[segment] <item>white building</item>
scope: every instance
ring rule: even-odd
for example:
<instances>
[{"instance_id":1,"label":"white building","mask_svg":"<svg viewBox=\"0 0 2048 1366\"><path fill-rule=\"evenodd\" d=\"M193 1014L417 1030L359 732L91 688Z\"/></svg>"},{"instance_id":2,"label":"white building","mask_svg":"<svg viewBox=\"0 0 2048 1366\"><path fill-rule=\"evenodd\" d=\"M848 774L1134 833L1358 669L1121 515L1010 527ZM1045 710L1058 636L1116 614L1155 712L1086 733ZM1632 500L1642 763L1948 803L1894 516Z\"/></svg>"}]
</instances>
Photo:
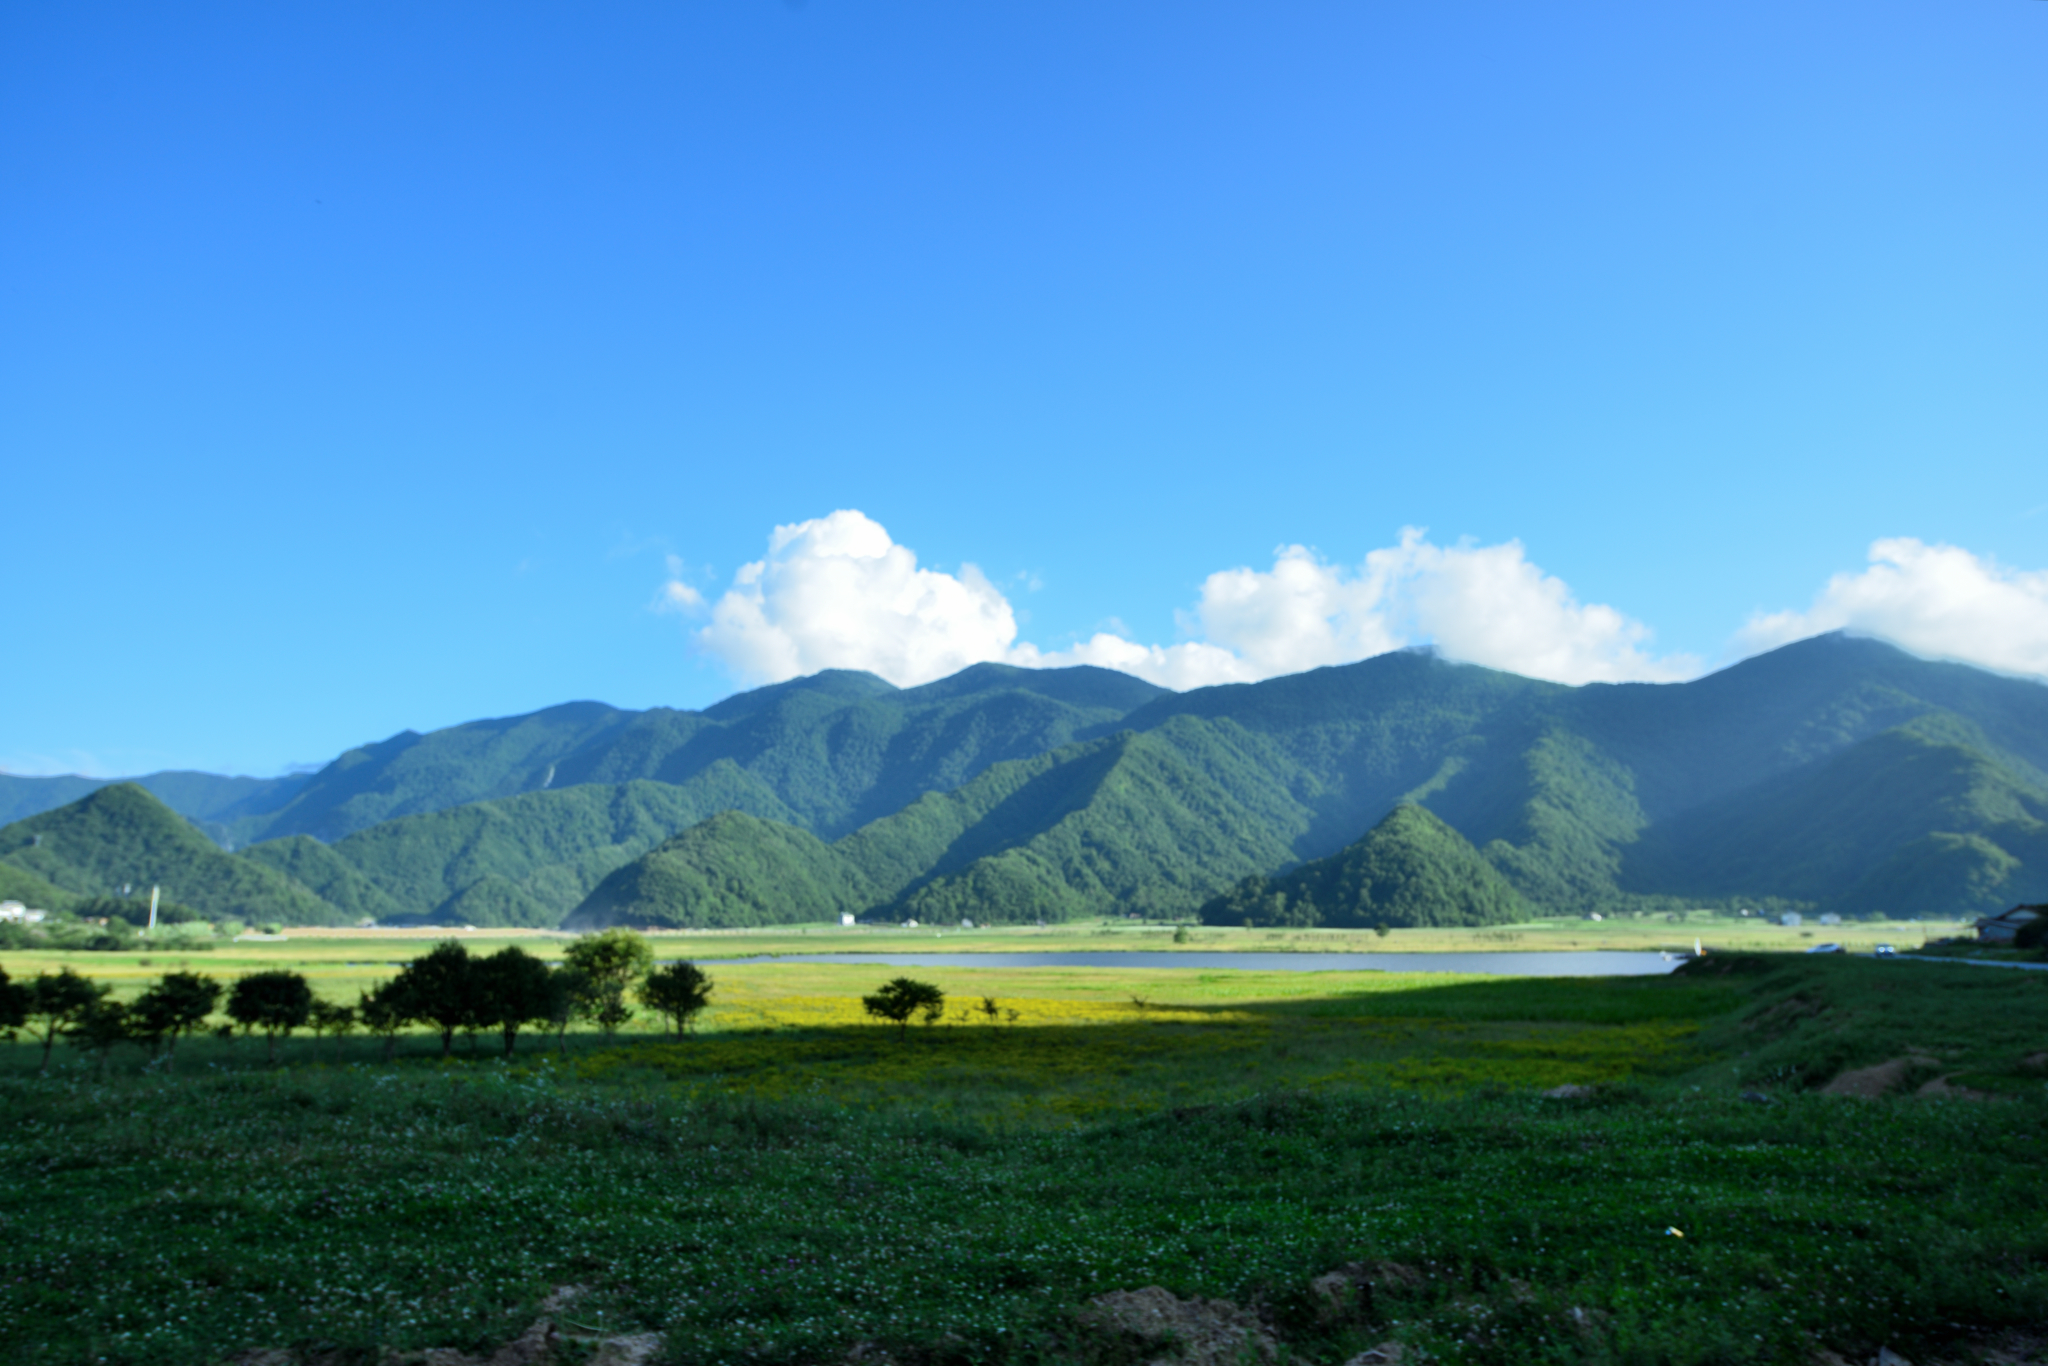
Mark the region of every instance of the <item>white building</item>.
<instances>
[{"instance_id":1,"label":"white building","mask_svg":"<svg viewBox=\"0 0 2048 1366\"><path fill-rule=\"evenodd\" d=\"M42 922L46 917L46 911L26 907L23 903L15 900L0 901L0 922L32 924Z\"/></svg>"}]
</instances>

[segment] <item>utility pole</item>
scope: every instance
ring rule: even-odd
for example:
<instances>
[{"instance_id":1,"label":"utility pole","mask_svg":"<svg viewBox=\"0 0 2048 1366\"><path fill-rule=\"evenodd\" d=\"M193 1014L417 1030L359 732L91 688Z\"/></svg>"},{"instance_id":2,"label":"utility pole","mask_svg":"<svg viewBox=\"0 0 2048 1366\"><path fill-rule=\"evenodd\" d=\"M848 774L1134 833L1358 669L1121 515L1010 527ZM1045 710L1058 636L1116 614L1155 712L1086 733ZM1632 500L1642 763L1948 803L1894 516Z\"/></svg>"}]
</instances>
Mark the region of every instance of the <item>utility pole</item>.
<instances>
[{"instance_id":1,"label":"utility pole","mask_svg":"<svg viewBox=\"0 0 2048 1366\"><path fill-rule=\"evenodd\" d=\"M156 926L160 887L153 885L151 890L148 932L152 934Z\"/></svg>"}]
</instances>

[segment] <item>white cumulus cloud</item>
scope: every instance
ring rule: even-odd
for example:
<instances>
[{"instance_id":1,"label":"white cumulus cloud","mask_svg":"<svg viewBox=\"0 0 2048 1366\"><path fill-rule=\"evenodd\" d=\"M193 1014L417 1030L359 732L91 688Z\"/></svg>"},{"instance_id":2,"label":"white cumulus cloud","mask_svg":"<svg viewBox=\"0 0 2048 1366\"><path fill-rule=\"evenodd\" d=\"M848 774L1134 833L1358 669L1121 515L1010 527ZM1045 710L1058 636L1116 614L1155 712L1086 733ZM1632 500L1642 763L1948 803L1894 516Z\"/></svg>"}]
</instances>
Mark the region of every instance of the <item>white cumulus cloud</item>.
<instances>
[{"instance_id":1,"label":"white cumulus cloud","mask_svg":"<svg viewBox=\"0 0 2048 1366\"><path fill-rule=\"evenodd\" d=\"M2048 572L2012 570L1962 548L1902 537L1876 540L1868 551L1869 568L1832 577L1808 610L1756 615L1737 637L1745 650L1763 650L1827 631L1847 629L1879 636L1915 653L1950 658L2004 671L2048 675Z\"/></svg>"},{"instance_id":2,"label":"white cumulus cloud","mask_svg":"<svg viewBox=\"0 0 2048 1366\"><path fill-rule=\"evenodd\" d=\"M1018 631L1013 610L1003 595L971 564L955 575L919 568L914 551L894 543L883 526L856 510L838 510L825 517L775 528L766 558L743 566L712 609L712 621L697 635L701 645L745 680L767 683L831 668L868 670L904 687L939 679L975 662L1006 658Z\"/></svg>"},{"instance_id":3,"label":"white cumulus cloud","mask_svg":"<svg viewBox=\"0 0 2048 1366\"><path fill-rule=\"evenodd\" d=\"M1519 540L1493 546L1434 546L1413 528L1404 530L1400 545L1367 556L1367 574L1386 577L1396 613L1404 615L1410 635L1433 642L1449 657L1533 677L1566 683L1681 680L1699 674L1701 662L1690 655L1651 656L1647 651L1650 628L1605 604L1580 604L1565 583L1529 562Z\"/></svg>"},{"instance_id":4,"label":"white cumulus cloud","mask_svg":"<svg viewBox=\"0 0 2048 1366\"><path fill-rule=\"evenodd\" d=\"M1270 569L1232 568L1207 576L1193 611L1181 615L1184 640L1169 645L1141 643L1123 632L1102 631L1068 648L1048 651L1017 640L1016 616L1004 595L970 564L954 575L918 567L915 553L893 541L884 527L857 511L845 510L775 530L766 559L743 566L698 635L699 643L744 680L768 683L829 667L867 669L903 686L934 680L975 662L1000 661L1033 667L1090 664L1121 670L1174 689L1261 679L1369 657L1410 644L1435 643L1450 657L1561 682L1683 678L1699 672L1697 660L1647 653L1648 628L1606 605L1579 603L1564 583L1528 562L1521 544L1436 546L1419 529L1405 529L1397 545L1372 552L1356 570L1325 562L1303 545L1280 547ZM701 606L702 599L672 574L667 605L684 611Z\"/></svg>"},{"instance_id":5,"label":"white cumulus cloud","mask_svg":"<svg viewBox=\"0 0 2048 1366\"><path fill-rule=\"evenodd\" d=\"M1251 681L1364 658L1412 644L1432 643L1450 658L1564 683L1682 679L1699 673L1699 661L1687 655L1656 657L1646 651L1650 630L1610 606L1579 603L1565 583L1529 562L1518 541L1492 546L1432 545L1420 529L1407 528L1396 545L1372 551L1357 570L1324 562L1305 546L1279 548L1270 571L1243 567L1210 574L1184 627L1199 639L1171 646L1144 645L1104 632L1071 649L1037 656L1031 662L1051 664L1090 663L1119 669L1177 689L1217 683Z\"/></svg>"}]
</instances>

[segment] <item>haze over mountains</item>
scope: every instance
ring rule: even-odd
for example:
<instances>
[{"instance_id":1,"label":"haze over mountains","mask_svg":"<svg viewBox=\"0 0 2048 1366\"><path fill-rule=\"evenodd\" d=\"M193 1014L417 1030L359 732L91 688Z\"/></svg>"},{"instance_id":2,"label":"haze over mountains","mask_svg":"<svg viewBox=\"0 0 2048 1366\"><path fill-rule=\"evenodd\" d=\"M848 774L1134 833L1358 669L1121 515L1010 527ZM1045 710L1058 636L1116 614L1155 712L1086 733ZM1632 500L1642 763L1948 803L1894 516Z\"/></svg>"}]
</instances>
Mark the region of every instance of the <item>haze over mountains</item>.
<instances>
[{"instance_id":1,"label":"haze over mountains","mask_svg":"<svg viewBox=\"0 0 2048 1366\"><path fill-rule=\"evenodd\" d=\"M855 915L1006 922L1132 909L1154 914L1395 924L1690 902L1779 899L1855 914L1959 914L2048 896L2048 686L1914 657L1873 640L1823 635L1686 684L1554 685L1408 651L1266 681L1172 693L1110 670L977 666L927 686L900 690L869 674L830 671L730 698L702 712L628 711L582 702L352 749L315 774L268 780L165 773L102 791L87 779L0 779L1 847L0 884L31 877L62 898L160 882L177 901L256 919L420 918L483 925L748 925ZM234 852L195 838L196 824Z\"/></svg>"}]
</instances>

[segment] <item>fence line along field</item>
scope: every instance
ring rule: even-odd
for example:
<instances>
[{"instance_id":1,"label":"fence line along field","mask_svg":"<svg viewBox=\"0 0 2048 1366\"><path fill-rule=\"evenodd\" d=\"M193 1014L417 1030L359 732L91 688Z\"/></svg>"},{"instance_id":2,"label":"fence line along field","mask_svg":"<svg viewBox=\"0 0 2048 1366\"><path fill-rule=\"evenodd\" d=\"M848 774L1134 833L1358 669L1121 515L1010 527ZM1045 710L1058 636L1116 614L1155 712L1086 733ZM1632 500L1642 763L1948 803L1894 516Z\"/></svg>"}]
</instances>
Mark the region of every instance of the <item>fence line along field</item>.
<instances>
[{"instance_id":1,"label":"fence line along field","mask_svg":"<svg viewBox=\"0 0 2048 1366\"><path fill-rule=\"evenodd\" d=\"M387 994L418 1022L392 1039L296 1029L272 1051L244 1032L113 1042L76 1022L69 1038L0 1048L0 1220L11 1254L0 1288L0 1357L9 1361L331 1366L523 1361L1019 1363L1461 1361L1761 1362L1868 1359L1884 1347L1911 1360L2026 1359L2048 1340L2048 1228L2039 1217L2039 1136L2048 1126L2048 974L1834 956L1714 954L1668 977L1581 979L1106 968L930 968L717 960L706 936L575 941L474 933L454 952L433 936L303 936L194 954L65 954L139 1016L165 973L302 975L329 1006ZM548 961L539 978L582 981L581 1022L532 1020L508 1056L482 1008L434 1017L424 983L454 992L514 945ZM606 997L591 974L650 974L686 946L710 981L704 1009L640 986ZM914 977L916 1011L887 1016L889 978ZM10 990L61 965L9 953Z\"/></svg>"}]
</instances>

